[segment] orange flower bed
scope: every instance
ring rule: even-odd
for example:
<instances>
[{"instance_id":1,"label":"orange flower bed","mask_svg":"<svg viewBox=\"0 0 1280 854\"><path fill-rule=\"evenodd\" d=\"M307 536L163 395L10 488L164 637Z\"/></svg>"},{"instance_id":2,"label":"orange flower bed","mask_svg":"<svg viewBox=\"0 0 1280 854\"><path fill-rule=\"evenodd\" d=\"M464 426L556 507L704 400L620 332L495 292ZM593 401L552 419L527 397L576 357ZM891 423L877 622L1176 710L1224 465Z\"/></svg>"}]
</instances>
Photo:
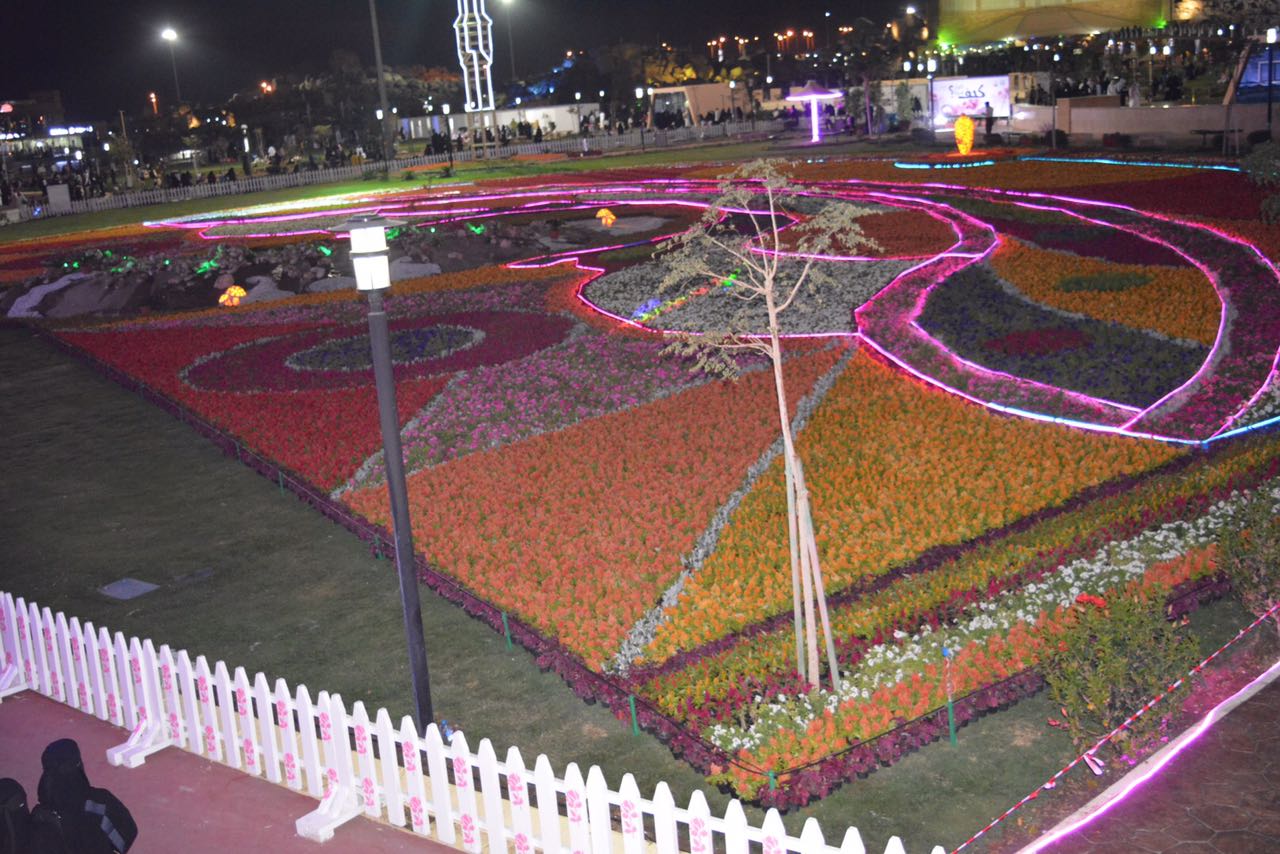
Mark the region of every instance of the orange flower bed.
<instances>
[{"instance_id":1,"label":"orange flower bed","mask_svg":"<svg viewBox=\"0 0 1280 854\"><path fill-rule=\"evenodd\" d=\"M408 484L416 545L431 560L482 597L517 614L598 668L615 653L625 635L681 570L681 559L704 529L717 506L741 481L747 468L778 435L772 373L758 370L735 382L714 382L631 411L618 412L516 444L453 461L410 475ZM835 351L827 350L788 362L787 386L792 406L837 359ZM348 503L357 512L384 525L389 519L385 488L368 488L348 495Z\"/></svg>"},{"instance_id":2,"label":"orange flower bed","mask_svg":"<svg viewBox=\"0 0 1280 854\"><path fill-rule=\"evenodd\" d=\"M1181 453L1170 447L999 416L916 382L862 353L849 365L799 439L813 501L814 521L828 594L863 579L877 576L935 546L960 542L1062 501L1088 486L1153 467ZM790 608L791 594L782 468L776 463L742 504L713 555L685 588L646 654L657 662Z\"/></svg>"},{"instance_id":3,"label":"orange flower bed","mask_svg":"<svg viewBox=\"0 0 1280 854\"><path fill-rule=\"evenodd\" d=\"M989 261L994 272L1039 304L1096 319L1212 345L1217 334L1221 304L1210 282L1197 268L1126 265L1039 248L1006 236ZM1066 279L1107 275L1128 275L1150 279L1147 283L1121 290L1064 290L1061 286Z\"/></svg>"}]
</instances>

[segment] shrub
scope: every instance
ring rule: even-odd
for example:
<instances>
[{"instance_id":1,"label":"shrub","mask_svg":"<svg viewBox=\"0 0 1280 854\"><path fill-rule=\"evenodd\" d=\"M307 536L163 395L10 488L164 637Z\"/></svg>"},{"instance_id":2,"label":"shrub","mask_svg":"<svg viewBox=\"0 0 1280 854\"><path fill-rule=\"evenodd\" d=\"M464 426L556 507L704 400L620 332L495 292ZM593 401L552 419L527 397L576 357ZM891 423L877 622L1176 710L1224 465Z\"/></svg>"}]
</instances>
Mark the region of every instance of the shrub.
<instances>
[{"instance_id":1,"label":"shrub","mask_svg":"<svg viewBox=\"0 0 1280 854\"><path fill-rule=\"evenodd\" d=\"M1116 148L1127 149L1131 147L1133 140L1130 135L1119 133L1103 134L1102 140L1103 146L1107 148Z\"/></svg>"},{"instance_id":2,"label":"shrub","mask_svg":"<svg viewBox=\"0 0 1280 854\"><path fill-rule=\"evenodd\" d=\"M1280 185L1280 145L1265 138L1245 157L1241 160L1241 167L1252 182L1260 187L1269 189ZM1260 210L1262 221L1270 223L1280 222L1280 196L1272 195L1264 199ZM1253 145L1253 133L1248 138Z\"/></svg>"},{"instance_id":3,"label":"shrub","mask_svg":"<svg viewBox=\"0 0 1280 854\"><path fill-rule=\"evenodd\" d=\"M1257 616L1263 616L1280 602L1280 522L1275 515L1271 495L1261 494L1250 501L1243 514L1243 527L1238 529L1230 526L1221 533L1218 545L1218 566L1229 577L1234 591L1248 610ZM1280 611L1272 616L1280 633Z\"/></svg>"},{"instance_id":4,"label":"shrub","mask_svg":"<svg viewBox=\"0 0 1280 854\"><path fill-rule=\"evenodd\" d=\"M1063 148L1068 146L1069 135L1060 129L1055 131L1051 130L1046 131L1042 141L1044 145L1054 145L1054 134L1056 134L1056 147Z\"/></svg>"},{"instance_id":5,"label":"shrub","mask_svg":"<svg viewBox=\"0 0 1280 854\"><path fill-rule=\"evenodd\" d=\"M1184 630L1164 620L1162 603L1134 587L1104 599L1083 593L1074 606L1065 631L1045 658L1044 669L1051 700L1062 709L1064 725L1079 748L1090 746L1129 718L1147 702L1183 676L1196 659L1197 646ZM1120 754L1150 742L1160 732L1189 689L1186 681L1172 694L1117 734L1109 743Z\"/></svg>"}]
</instances>

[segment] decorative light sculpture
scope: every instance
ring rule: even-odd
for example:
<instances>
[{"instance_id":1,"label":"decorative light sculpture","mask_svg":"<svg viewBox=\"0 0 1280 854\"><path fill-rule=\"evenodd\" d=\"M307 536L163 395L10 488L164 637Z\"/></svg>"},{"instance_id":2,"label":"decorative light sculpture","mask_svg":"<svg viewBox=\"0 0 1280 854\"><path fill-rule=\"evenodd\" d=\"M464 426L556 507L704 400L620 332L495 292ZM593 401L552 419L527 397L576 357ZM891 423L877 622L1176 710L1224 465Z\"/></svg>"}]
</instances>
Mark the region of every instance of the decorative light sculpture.
<instances>
[{"instance_id":1,"label":"decorative light sculpture","mask_svg":"<svg viewBox=\"0 0 1280 854\"><path fill-rule=\"evenodd\" d=\"M839 97L839 93L828 90L818 85L816 81L810 80L804 87L788 96L786 100L791 101L808 101L810 105L811 127L812 125L811 142L816 143L820 142L820 127L819 100L831 100Z\"/></svg>"},{"instance_id":2,"label":"decorative light sculpture","mask_svg":"<svg viewBox=\"0 0 1280 854\"><path fill-rule=\"evenodd\" d=\"M968 115L961 115L956 121L954 126L956 146L960 155L966 156L972 151L975 133L975 123Z\"/></svg>"},{"instance_id":3,"label":"decorative light sculpture","mask_svg":"<svg viewBox=\"0 0 1280 854\"><path fill-rule=\"evenodd\" d=\"M247 294L246 290L242 287L238 285L233 285L228 288L219 296L218 303L225 307L234 307L239 306L242 300Z\"/></svg>"},{"instance_id":4,"label":"decorative light sculpture","mask_svg":"<svg viewBox=\"0 0 1280 854\"><path fill-rule=\"evenodd\" d=\"M492 19L487 13L484 0L457 0L458 15L454 23L458 56L461 68L466 98L465 112L493 112L495 105L491 74L493 56L492 35Z\"/></svg>"}]
</instances>

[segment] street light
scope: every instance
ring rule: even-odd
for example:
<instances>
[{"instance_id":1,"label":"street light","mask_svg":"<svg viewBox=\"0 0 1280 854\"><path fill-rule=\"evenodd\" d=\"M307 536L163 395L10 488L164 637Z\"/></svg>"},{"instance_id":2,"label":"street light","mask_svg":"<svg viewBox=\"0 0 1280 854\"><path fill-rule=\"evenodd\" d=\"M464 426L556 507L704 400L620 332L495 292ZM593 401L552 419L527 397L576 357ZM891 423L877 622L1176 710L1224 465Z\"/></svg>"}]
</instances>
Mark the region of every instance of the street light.
<instances>
[{"instance_id":1,"label":"street light","mask_svg":"<svg viewBox=\"0 0 1280 854\"><path fill-rule=\"evenodd\" d=\"M386 164L395 157L394 144L389 116L391 112L388 104L375 0L369 0L369 7L373 37L380 110L382 114L379 118L383 148L384 175L386 172Z\"/></svg>"},{"instance_id":2,"label":"street light","mask_svg":"<svg viewBox=\"0 0 1280 854\"><path fill-rule=\"evenodd\" d=\"M182 100L181 97L174 48L174 44L178 39L178 33L171 27L167 27L161 31L160 35L163 40L167 42L171 58L171 62L175 85L175 90L176 102L180 104Z\"/></svg>"},{"instance_id":3,"label":"street light","mask_svg":"<svg viewBox=\"0 0 1280 854\"><path fill-rule=\"evenodd\" d=\"M517 79L515 62L513 28L513 22L510 16L507 17L507 28L509 44L509 50L511 65L511 74L513 83ZM514 0L502 0L504 6L510 7Z\"/></svg>"},{"instance_id":4,"label":"street light","mask_svg":"<svg viewBox=\"0 0 1280 854\"><path fill-rule=\"evenodd\" d=\"M348 233L351 245L351 257L358 290L367 292L369 331L389 496L391 504L395 552L418 732L424 735L426 725L434 721L430 695L429 678L407 498L407 490L396 402L389 331L383 296L390 284L386 228L403 224L374 215L358 215L336 227L335 233Z\"/></svg>"},{"instance_id":5,"label":"street light","mask_svg":"<svg viewBox=\"0 0 1280 854\"><path fill-rule=\"evenodd\" d=\"M1272 139L1273 88L1274 84L1274 49L1277 38L1277 28L1267 28L1266 35L1268 68L1267 83L1267 118L1268 140Z\"/></svg>"}]
</instances>

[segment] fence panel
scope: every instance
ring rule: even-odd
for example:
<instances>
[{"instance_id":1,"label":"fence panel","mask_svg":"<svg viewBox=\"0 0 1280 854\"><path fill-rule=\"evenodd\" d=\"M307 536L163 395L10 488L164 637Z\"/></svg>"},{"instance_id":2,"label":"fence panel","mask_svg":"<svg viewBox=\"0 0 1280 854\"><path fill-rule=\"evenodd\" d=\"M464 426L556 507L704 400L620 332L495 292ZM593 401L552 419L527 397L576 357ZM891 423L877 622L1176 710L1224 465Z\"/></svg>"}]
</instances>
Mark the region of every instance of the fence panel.
<instances>
[{"instance_id":1,"label":"fence panel","mask_svg":"<svg viewBox=\"0 0 1280 854\"><path fill-rule=\"evenodd\" d=\"M585 782L577 764L568 764L563 780L557 779L545 754L536 758L532 779L518 748L511 748L502 762L487 738L473 755L462 732L454 732L447 748L433 723L420 738L410 717L396 730L386 709L379 709L373 722L359 701L348 716L340 696L321 691L313 703L304 685L292 693L282 678L272 690L261 672L251 682L244 670L197 657L193 667L189 653L115 634L0 592L0 646L7 666L30 673L26 686L133 731L126 746L109 750L131 768L165 745L174 745L259 776L322 799L320 808L297 822L300 831L315 839L331 838L333 828L361 813L432 835L449 845L459 841L468 851L614 852L640 854L653 846L662 851L678 849L683 835L692 854L744 854L751 850L832 854L815 819L808 819L799 838L789 837L776 810L769 810L760 829L750 825L739 801L731 801L722 818L713 817L701 792L693 793L686 810L677 808L668 785L659 782L650 801L643 798L632 774L624 775L616 792L610 789L599 767L591 767ZM866 853L857 829L848 829L839 854ZM896 836L888 844L884 854L905 854ZM537 836L534 832L533 799L537 806Z\"/></svg>"}]
</instances>

